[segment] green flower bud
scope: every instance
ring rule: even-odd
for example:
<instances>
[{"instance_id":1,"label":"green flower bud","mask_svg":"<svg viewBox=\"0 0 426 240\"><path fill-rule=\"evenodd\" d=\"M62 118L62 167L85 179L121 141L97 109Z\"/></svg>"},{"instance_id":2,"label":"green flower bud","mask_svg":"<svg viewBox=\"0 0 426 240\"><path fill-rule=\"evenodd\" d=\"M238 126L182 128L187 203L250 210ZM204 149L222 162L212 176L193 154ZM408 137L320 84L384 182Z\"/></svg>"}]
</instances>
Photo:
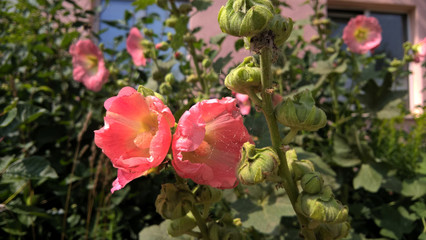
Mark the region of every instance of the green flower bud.
<instances>
[{"instance_id":1,"label":"green flower bud","mask_svg":"<svg viewBox=\"0 0 426 240\"><path fill-rule=\"evenodd\" d=\"M260 33L265 30L270 20L273 16L274 10L273 6L269 0L228 0L225 6L220 9L218 17L218 21L222 32L227 33L234 36L245 37L249 37L254 36Z\"/></svg>"},{"instance_id":2,"label":"green flower bud","mask_svg":"<svg viewBox=\"0 0 426 240\"><path fill-rule=\"evenodd\" d=\"M217 82L219 80L219 76L214 72L212 71L208 73L204 76L207 81L213 83Z\"/></svg>"},{"instance_id":3,"label":"green flower bud","mask_svg":"<svg viewBox=\"0 0 426 240\"><path fill-rule=\"evenodd\" d=\"M177 237L182 235L190 231L197 226L196 220L195 219L191 213L190 211L187 215L180 218L175 219L171 221L167 229L168 233L173 237Z\"/></svg>"},{"instance_id":4,"label":"green flower bud","mask_svg":"<svg viewBox=\"0 0 426 240\"><path fill-rule=\"evenodd\" d=\"M141 42L140 42L143 47L147 49L155 47L154 46L154 45L151 41L146 39L142 39Z\"/></svg>"},{"instance_id":5,"label":"green flower bud","mask_svg":"<svg viewBox=\"0 0 426 240\"><path fill-rule=\"evenodd\" d=\"M143 33L145 36L152 37L154 36L154 33L152 29L144 28L143 29Z\"/></svg>"},{"instance_id":6,"label":"green flower bud","mask_svg":"<svg viewBox=\"0 0 426 240\"><path fill-rule=\"evenodd\" d=\"M186 82L191 83L195 83L199 81L198 76L194 74L192 74L188 76L187 75Z\"/></svg>"},{"instance_id":7,"label":"green flower bud","mask_svg":"<svg viewBox=\"0 0 426 240\"><path fill-rule=\"evenodd\" d=\"M267 147L259 149L256 149L254 145L247 141L243 146L241 159L237 174L238 177L241 183L247 185L251 185L263 182L263 181L268 180L276 182L281 180L277 175L278 167L280 162L277 154L271 147Z\"/></svg>"},{"instance_id":8,"label":"green flower bud","mask_svg":"<svg viewBox=\"0 0 426 240\"><path fill-rule=\"evenodd\" d=\"M168 50L170 46L169 43L168 43L164 41L161 42L155 45L155 47L157 50L161 50L164 51Z\"/></svg>"},{"instance_id":9,"label":"green flower bud","mask_svg":"<svg viewBox=\"0 0 426 240\"><path fill-rule=\"evenodd\" d=\"M326 125L327 119L325 113L319 108L315 106L315 102L309 90L306 90L302 92L295 95L294 99L288 98L279 105L275 110L275 114L278 121L282 124L296 130L316 131Z\"/></svg>"},{"instance_id":10,"label":"green flower bud","mask_svg":"<svg viewBox=\"0 0 426 240\"><path fill-rule=\"evenodd\" d=\"M311 161L307 160L302 160L300 161L295 161L292 163L293 175L293 176L296 181L301 179L305 174L312 172L315 170L314 166Z\"/></svg>"},{"instance_id":11,"label":"green flower bud","mask_svg":"<svg viewBox=\"0 0 426 240\"><path fill-rule=\"evenodd\" d=\"M165 78L165 82L170 83L168 84L173 84L175 80L175 78L173 74L174 73L169 73L167 74L166 74Z\"/></svg>"},{"instance_id":12,"label":"green flower bud","mask_svg":"<svg viewBox=\"0 0 426 240\"><path fill-rule=\"evenodd\" d=\"M189 3L184 3L180 5L178 10L179 10L180 13L185 15L189 13L192 9L192 5Z\"/></svg>"},{"instance_id":13,"label":"green flower bud","mask_svg":"<svg viewBox=\"0 0 426 240\"><path fill-rule=\"evenodd\" d=\"M297 155L295 150L294 149L290 149L285 152L286 156L287 163L290 171L293 175L293 170L292 163L296 161L297 161Z\"/></svg>"},{"instance_id":14,"label":"green flower bud","mask_svg":"<svg viewBox=\"0 0 426 240\"><path fill-rule=\"evenodd\" d=\"M160 84L159 89L160 94L165 95L169 95L172 91L172 87L169 83L165 82L164 82Z\"/></svg>"},{"instance_id":15,"label":"green flower bud","mask_svg":"<svg viewBox=\"0 0 426 240\"><path fill-rule=\"evenodd\" d=\"M139 85L137 91L143 95L145 97L150 96L154 96L158 98L162 101L165 102L163 96L160 94L156 92L155 92L152 90L143 86L144 85Z\"/></svg>"},{"instance_id":16,"label":"green flower bud","mask_svg":"<svg viewBox=\"0 0 426 240\"><path fill-rule=\"evenodd\" d=\"M194 194L195 196L196 202L202 204L210 203L214 203L219 202L222 198L222 190L211 187L207 185L200 185L200 187L196 190Z\"/></svg>"},{"instance_id":17,"label":"green flower bud","mask_svg":"<svg viewBox=\"0 0 426 240\"><path fill-rule=\"evenodd\" d=\"M322 191L323 183L324 182L321 176L316 172L311 172L304 175L301 180L301 186L303 190L307 193L312 194L316 194Z\"/></svg>"},{"instance_id":18,"label":"green flower bud","mask_svg":"<svg viewBox=\"0 0 426 240\"><path fill-rule=\"evenodd\" d=\"M336 200L334 198L330 193L331 190L329 186L323 188L327 191L321 193L313 195L302 192L299 196L296 202L296 211L311 219L315 223L341 223L346 221L348 216L348 208Z\"/></svg>"},{"instance_id":19,"label":"green flower bud","mask_svg":"<svg viewBox=\"0 0 426 240\"><path fill-rule=\"evenodd\" d=\"M206 68L210 67L212 63L212 61L210 59L206 58L204 60L203 58L202 65L205 69Z\"/></svg>"},{"instance_id":20,"label":"green flower bud","mask_svg":"<svg viewBox=\"0 0 426 240\"><path fill-rule=\"evenodd\" d=\"M180 218L186 215L190 209L195 200L193 195L187 187L179 186L178 188L175 184L167 183L162 185L161 191L156 200L155 204L157 213L158 213L165 219L172 219L172 220Z\"/></svg>"},{"instance_id":21,"label":"green flower bud","mask_svg":"<svg viewBox=\"0 0 426 240\"><path fill-rule=\"evenodd\" d=\"M168 31L167 36L168 41L172 41L173 37L173 35L170 31L169 33Z\"/></svg>"},{"instance_id":22,"label":"green flower bud","mask_svg":"<svg viewBox=\"0 0 426 240\"><path fill-rule=\"evenodd\" d=\"M165 20L165 23L164 21L165 26L173 28L175 27L178 21L178 17L177 17L174 15L172 15L172 16Z\"/></svg>"},{"instance_id":23,"label":"green flower bud","mask_svg":"<svg viewBox=\"0 0 426 240\"><path fill-rule=\"evenodd\" d=\"M254 66L254 61L253 57L246 57L243 62L229 73L225 79L225 85L231 90L238 93L248 94L249 90L251 89L255 92L261 92L261 69Z\"/></svg>"},{"instance_id":24,"label":"green flower bud","mask_svg":"<svg viewBox=\"0 0 426 240\"><path fill-rule=\"evenodd\" d=\"M188 33L184 35L183 40L188 43L192 43L196 42L196 38L193 34L189 33Z\"/></svg>"},{"instance_id":25,"label":"green flower bud","mask_svg":"<svg viewBox=\"0 0 426 240\"><path fill-rule=\"evenodd\" d=\"M349 223L347 222L342 222L344 223L332 224L320 224L319 227L318 234L317 232L318 239L336 240L344 238L349 234L351 228Z\"/></svg>"},{"instance_id":26,"label":"green flower bud","mask_svg":"<svg viewBox=\"0 0 426 240\"><path fill-rule=\"evenodd\" d=\"M273 32L274 36L274 44L278 47L285 43L285 42L289 37L292 31L293 27L293 22L291 18L285 18L278 14L274 14L276 15L270 20L268 28Z\"/></svg>"}]
</instances>

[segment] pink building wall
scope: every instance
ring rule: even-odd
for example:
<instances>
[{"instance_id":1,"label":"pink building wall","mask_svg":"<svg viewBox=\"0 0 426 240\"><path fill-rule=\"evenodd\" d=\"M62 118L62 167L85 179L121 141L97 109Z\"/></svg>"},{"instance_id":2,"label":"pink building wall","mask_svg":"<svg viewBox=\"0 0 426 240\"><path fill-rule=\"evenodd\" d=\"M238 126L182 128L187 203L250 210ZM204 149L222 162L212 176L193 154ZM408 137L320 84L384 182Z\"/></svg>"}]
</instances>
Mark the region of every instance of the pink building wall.
<instances>
[{"instance_id":1,"label":"pink building wall","mask_svg":"<svg viewBox=\"0 0 426 240\"><path fill-rule=\"evenodd\" d=\"M426 0L321 0L321 2L326 2L329 7L353 10L365 10L396 13L403 13L407 14L409 21L409 40L414 43L418 42L426 36ZM217 15L221 6L225 5L228 0L215 0L210 8L206 11L198 13L191 19L190 26L194 28L199 26L203 28L198 34L198 36L206 39L221 33L217 20ZM426 79L422 78L425 71L419 64L411 64L410 69L413 73L409 80L409 101L410 109L416 112L415 105L422 105L426 98L426 93L422 93L422 89L426 87ZM308 5L302 5L304 0L288 0L287 2L293 9L283 8L282 14L287 17L291 17L295 21L308 18L313 12L312 8ZM237 38L233 37L227 37L222 46L222 50L219 56L224 56L229 52L234 50L234 43ZM239 62L246 56L250 54L247 50L242 49L238 52L233 54L234 58L233 60L235 64ZM304 28L304 35L306 39L310 39L317 32L311 27Z\"/></svg>"}]
</instances>

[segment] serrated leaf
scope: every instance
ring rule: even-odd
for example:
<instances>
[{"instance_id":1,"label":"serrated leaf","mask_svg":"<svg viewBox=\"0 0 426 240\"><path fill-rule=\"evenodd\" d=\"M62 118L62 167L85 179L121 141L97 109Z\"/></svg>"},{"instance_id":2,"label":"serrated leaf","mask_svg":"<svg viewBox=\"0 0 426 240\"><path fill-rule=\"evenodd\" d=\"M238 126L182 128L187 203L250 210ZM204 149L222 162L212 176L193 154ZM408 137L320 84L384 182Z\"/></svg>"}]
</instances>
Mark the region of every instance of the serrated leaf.
<instances>
[{"instance_id":1,"label":"serrated leaf","mask_svg":"<svg viewBox=\"0 0 426 240\"><path fill-rule=\"evenodd\" d=\"M405 196L410 197L414 200L421 197L426 194L426 177L421 177L421 178L405 180L402 183L402 189L401 194Z\"/></svg>"},{"instance_id":2,"label":"serrated leaf","mask_svg":"<svg viewBox=\"0 0 426 240\"><path fill-rule=\"evenodd\" d=\"M357 175L353 180L353 185L355 189L361 188L361 187L368 191L373 193L377 192L381 185L383 178L383 176L369 164L362 164L360 170Z\"/></svg>"},{"instance_id":3,"label":"serrated leaf","mask_svg":"<svg viewBox=\"0 0 426 240\"><path fill-rule=\"evenodd\" d=\"M21 160L17 161L11 164L5 171L4 175L13 178L11 177L30 179L35 179L50 178L54 179L58 178L56 171L51 167L49 162L44 158L40 156L32 156Z\"/></svg>"},{"instance_id":4,"label":"serrated leaf","mask_svg":"<svg viewBox=\"0 0 426 240\"><path fill-rule=\"evenodd\" d=\"M410 210L411 210L416 213L419 217L424 218L426 218L426 204L423 202L419 201L414 204L410 206Z\"/></svg>"}]
</instances>

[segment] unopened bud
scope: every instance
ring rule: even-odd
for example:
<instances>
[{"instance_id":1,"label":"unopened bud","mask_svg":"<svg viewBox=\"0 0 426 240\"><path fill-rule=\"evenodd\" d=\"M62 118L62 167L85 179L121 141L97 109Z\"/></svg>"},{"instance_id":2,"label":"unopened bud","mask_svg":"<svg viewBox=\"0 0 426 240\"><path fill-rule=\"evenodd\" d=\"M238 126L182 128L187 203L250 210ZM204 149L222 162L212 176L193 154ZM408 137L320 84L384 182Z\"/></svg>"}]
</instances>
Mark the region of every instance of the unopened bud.
<instances>
[{"instance_id":1,"label":"unopened bud","mask_svg":"<svg viewBox=\"0 0 426 240\"><path fill-rule=\"evenodd\" d=\"M177 50L174 54L175 59L180 60L181 60L183 55L182 54L182 53L178 51Z\"/></svg>"},{"instance_id":2,"label":"unopened bud","mask_svg":"<svg viewBox=\"0 0 426 240\"><path fill-rule=\"evenodd\" d=\"M154 45L150 40L144 39L142 40L141 41L141 45L145 48L150 48L154 47Z\"/></svg>"},{"instance_id":3,"label":"unopened bud","mask_svg":"<svg viewBox=\"0 0 426 240\"><path fill-rule=\"evenodd\" d=\"M168 50L169 46L169 44L167 42L163 41L164 42L157 43L155 46L156 49L159 50L165 51Z\"/></svg>"},{"instance_id":4,"label":"unopened bud","mask_svg":"<svg viewBox=\"0 0 426 240\"><path fill-rule=\"evenodd\" d=\"M263 181L268 180L275 182L280 180L279 176L277 176L278 167L280 162L277 154L271 147L267 147L259 149L256 149L254 145L247 141L243 146L241 159L237 174L239 179L241 183L247 185L251 185L263 182Z\"/></svg>"},{"instance_id":5,"label":"unopened bud","mask_svg":"<svg viewBox=\"0 0 426 240\"><path fill-rule=\"evenodd\" d=\"M188 43L194 43L196 41L196 37L192 34L190 33L188 33L184 35L183 40Z\"/></svg>"},{"instance_id":6,"label":"unopened bud","mask_svg":"<svg viewBox=\"0 0 426 240\"><path fill-rule=\"evenodd\" d=\"M211 187L207 185L200 185L200 187L194 192L196 202L202 204L210 203L214 203L219 202L222 198L222 190Z\"/></svg>"},{"instance_id":7,"label":"unopened bud","mask_svg":"<svg viewBox=\"0 0 426 240\"><path fill-rule=\"evenodd\" d=\"M211 83L215 83L219 80L219 76L214 72L212 71L208 73L205 76L206 80Z\"/></svg>"},{"instance_id":8,"label":"unopened bud","mask_svg":"<svg viewBox=\"0 0 426 240\"><path fill-rule=\"evenodd\" d=\"M293 99L288 98L279 105L275 110L275 114L278 121L282 124L291 128L292 129L297 130L316 131L321 128L325 126L327 122L327 118L323 110L315 106L315 102L310 91L306 90L300 93L296 94Z\"/></svg>"},{"instance_id":9,"label":"unopened bud","mask_svg":"<svg viewBox=\"0 0 426 240\"><path fill-rule=\"evenodd\" d=\"M152 37L154 36L154 33L152 29L144 28L143 29L143 33L145 36Z\"/></svg>"},{"instance_id":10,"label":"unopened bud","mask_svg":"<svg viewBox=\"0 0 426 240\"><path fill-rule=\"evenodd\" d=\"M172 87L169 83L165 82L164 82L160 84L159 89L160 94L165 95L169 95L172 91Z\"/></svg>"},{"instance_id":11,"label":"unopened bud","mask_svg":"<svg viewBox=\"0 0 426 240\"><path fill-rule=\"evenodd\" d=\"M175 184L167 183L162 185L162 189L156 200L155 204L157 213L158 213L165 219L177 219L182 217L186 215L190 209L195 200L192 194L189 189L182 187L178 188Z\"/></svg>"},{"instance_id":12,"label":"unopened bud","mask_svg":"<svg viewBox=\"0 0 426 240\"><path fill-rule=\"evenodd\" d=\"M292 164L293 176L296 181L299 180L306 174L315 171L314 166L311 161L307 160L302 160L300 161L294 161Z\"/></svg>"},{"instance_id":13,"label":"unopened bud","mask_svg":"<svg viewBox=\"0 0 426 240\"><path fill-rule=\"evenodd\" d=\"M344 223L330 224L322 224L318 226L319 230L317 235L319 235L319 239L325 239L336 240L344 238L349 234L351 228L349 223L347 222L342 222Z\"/></svg>"},{"instance_id":14,"label":"unopened bud","mask_svg":"<svg viewBox=\"0 0 426 240\"><path fill-rule=\"evenodd\" d=\"M206 58L204 60L203 58L202 64L204 68L207 68L211 66L212 62L210 59Z\"/></svg>"},{"instance_id":15,"label":"unopened bud","mask_svg":"<svg viewBox=\"0 0 426 240\"><path fill-rule=\"evenodd\" d=\"M274 10L273 6L269 0L228 0L225 6L222 6L219 12L218 19L219 24L222 32L227 33L234 36L245 37L251 37L256 35L260 33L266 29L270 20L273 16Z\"/></svg>"},{"instance_id":16,"label":"unopened bud","mask_svg":"<svg viewBox=\"0 0 426 240\"><path fill-rule=\"evenodd\" d=\"M171 221L167 229L168 233L173 237L177 237L182 235L190 231L197 226L196 220L195 219L191 213L190 211L187 215L180 218L175 219Z\"/></svg>"},{"instance_id":17,"label":"unopened bud","mask_svg":"<svg viewBox=\"0 0 426 240\"><path fill-rule=\"evenodd\" d=\"M164 9L166 9L167 11L168 7L168 0L156 0L157 5L161 8Z\"/></svg>"},{"instance_id":18,"label":"unopened bud","mask_svg":"<svg viewBox=\"0 0 426 240\"><path fill-rule=\"evenodd\" d=\"M192 74L188 76L187 75L186 82L191 83L195 83L199 81L199 79L197 75L193 74Z\"/></svg>"},{"instance_id":19,"label":"unopened bud","mask_svg":"<svg viewBox=\"0 0 426 240\"><path fill-rule=\"evenodd\" d=\"M225 79L225 85L231 90L235 92L244 94L248 94L251 90L255 92L261 92L261 70L259 67L255 67L254 61L253 57L246 57L243 62L229 73Z\"/></svg>"},{"instance_id":20,"label":"unopened bud","mask_svg":"<svg viewBox=\"0 0 426 240\"><path fill-rule=\"evenodd\" d=\"M173 84L175 80L175 78L173 74L174 73L169 73L167 74L166 74L165 78L165 82L170 83L168 84Z\"/></svg>"},{"instance_id":21,"label":"unopened bud","mask_svg":"<svg viewBox=\"0 0 426 240\"><path fill-rule=\"evenodd\" d=\"M268 28L273 32L274 36L274 44L278 47L285 43L285 42L289 37L292 31L293 27L293 22L291 18L287 18L283 17L279 14L275 14L273 18L270 20Z\"/></svg>"},{"instance_id":22,"label":"unopened bud","mask_svg":"<svg viewBox=\"0 0 426 240\"><path fill-rule=\"evenodd\" d=\"M165 23L164 21L165 26L173 28L175 27L178 21L178 17L177 17L174 15L172 15L172 16L165 20Z\"/></svg>"},{"instance_id":23,"label":"unopened bud","mask_svg":"<svg viewBox=\"0 0 426 240\"><path fill-rule=\"evenodd\" d=\"M301 186L303 190L307 193L312 194L316 194L320 192L321 192L323 184L323 182L324 182L322 178L319 174L315 172L311 172L304 175L301 180Z\"/></svg>"}]
</instances>

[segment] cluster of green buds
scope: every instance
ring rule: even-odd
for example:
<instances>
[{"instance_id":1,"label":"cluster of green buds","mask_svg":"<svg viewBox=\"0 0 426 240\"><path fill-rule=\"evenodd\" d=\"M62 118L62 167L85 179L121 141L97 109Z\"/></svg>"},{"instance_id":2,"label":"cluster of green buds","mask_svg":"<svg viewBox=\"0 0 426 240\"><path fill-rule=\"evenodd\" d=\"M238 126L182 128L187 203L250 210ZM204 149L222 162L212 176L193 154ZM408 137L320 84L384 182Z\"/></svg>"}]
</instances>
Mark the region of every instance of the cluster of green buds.
<instances>
[{"instance_id":1,"label":"cluster of green buds","mask_svg":"<svg viewBox=\"0 0 426 240\"><path fill-rule=\"evenodd\" d=\"M348 221L348 208L335 199L330 186L324 185L324 181L319 173L315 171L314 165L308 160L297 160L297 156L295 150L288 150L286 153L286 157L289 162L289 167L292 173L293 178L296 182L299 181L303 190L299 195L296 202L295 209L298 213L306 217L309 221L308 229L314 230L319 239L340 239L344 237L349 233L350 227Z\"/></svg>"},{"instance_id":2,"label":"cluster of green buds","mask_svg":"<svg viewBox=\"0 0 426 240\"><path fill-rule=\"evenodd\" d=\"M251 38L258 36L261 36L268 32L272 33L274 40L274 44L278 46L282 45L290 35L293 27L293 23L291 19L282 17L269 0L229 0L220 10L218 17L218 21L222 32L235 36L246 38L246 45L250 46Z\"/></svg>"},{"instance_id":3,"label":"cluster of green buds","mask_svg":"<svg viewBox=\"0 0 426 240\"><path fill-rule=\"evenodd\" d=\"M253 185L266 181L278 182L282 180L278 175L278 167L280 163L279 158L277 154L272 147L268 147L257 149L254 145L247 141L243 146L241 153L241 160L237 171L237 175L241 183L247 185Z\"/></svg>"},{"instance_id":4,"label":"cluster of green buds","mask_svg":"<svg viewBox=\"0 0 426 240\"><path fill-rule=\"evenodd\" d=\"M155 204L157 213L158 213L165 219L172 219L172 220L180 218L186 216L195 202L195 199L192 193L189 189L187 185L181 184L177 184L167 183L162 185L162 188L160 193L157 197Z\"/></svg>"},{"instance_id":5,"label":"cluster of green buds","mask_svg":"<svg viewBox=\"0 0 426 240\"><path fill-rule=\"evenodd\" d=\"M244 94L248 94L252 92L256 93L261 91L261 71L260 67L256 66L254 58L251 56L245 58L243 62L229 73L225 79L225 86L231 90L235 92Z\"/></svg>"},{"instance_id":6,"label":"cluster of green buds","mask_svg":"<svg viewBox=\"0 0 426 240\"><path fill-rule=\"evenodd\" d=\"M308 89L297 94L293 98L288 98L281 103L275 110L275 114L278 121L282 124L289 127L293 130L297 130L316 131L321 128L325 126L327 122L327 117L323 110L315 106L315 102L310 91Z\"/></svg>"}]
</instances>

